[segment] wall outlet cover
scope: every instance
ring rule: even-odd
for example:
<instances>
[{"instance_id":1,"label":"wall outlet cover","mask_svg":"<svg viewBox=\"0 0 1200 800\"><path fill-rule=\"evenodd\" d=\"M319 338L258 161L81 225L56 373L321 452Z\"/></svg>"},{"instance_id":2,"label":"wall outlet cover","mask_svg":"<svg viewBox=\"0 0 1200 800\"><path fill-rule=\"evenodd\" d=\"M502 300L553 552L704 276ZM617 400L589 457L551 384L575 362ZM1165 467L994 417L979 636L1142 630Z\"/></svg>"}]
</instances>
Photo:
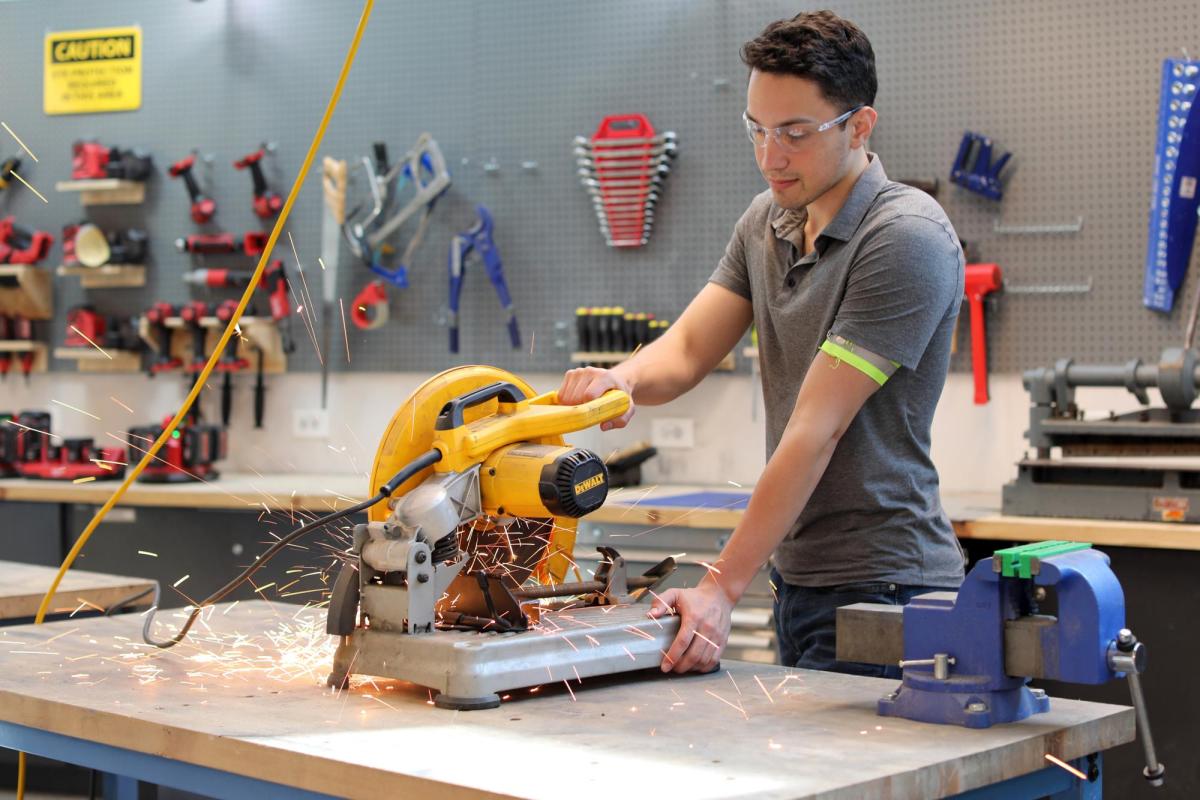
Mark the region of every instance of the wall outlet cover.
<instances>
[{"instance_id":1,"label":"wall outlet cover","mask_svg":"<svg viewBox=\"0 0 1200 800\"><path fill-rule=\"evenodd\" d=\"M694 448L694 420L687 418L656 418L651 421L651 443L657 448Z\"/></svg>"},{"instance_id":2,"label":"wall outlet cover","mask_svg":"<svg viewBox=\"0 0 1200 800\"><path fill-rule=\"evenodd\" d=\"M303 439L320 439L329 437L329 415L327 410L317 409L293 409L293 437Z\"/></svg>"}]
</instances>

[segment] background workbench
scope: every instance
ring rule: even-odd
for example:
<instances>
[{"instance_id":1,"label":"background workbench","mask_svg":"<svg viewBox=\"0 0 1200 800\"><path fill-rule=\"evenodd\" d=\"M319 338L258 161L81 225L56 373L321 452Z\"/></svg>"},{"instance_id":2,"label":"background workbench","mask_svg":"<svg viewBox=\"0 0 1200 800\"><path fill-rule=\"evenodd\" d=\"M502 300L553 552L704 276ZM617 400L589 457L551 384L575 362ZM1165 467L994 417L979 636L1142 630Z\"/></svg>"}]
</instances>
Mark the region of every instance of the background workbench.
<instances>
[{"instance_id":1,"label":"background workbench","mask_svg":"<svg viewBox=\"0 0 1200 800\"><path fill-rule=\"evenodd\" d=\"M563 686L569 667L537 691L511 692L511 700L495 710L456 713L432 707L426 691L405 682L383 681L335 694L320 683L328 664L323 635L322 613L287 609L260 601L216 608L185 644L165 652L141 646L137 618L111 618L8 629L7 635L21 639L20 655L0 646L0 745L78 745L77 759L108 745L108 770L137 767L128 754L154 755L173 762L155 780L199 791L213 787L185 774L184 763L341 797L374 798L406 795L561 797L564 791L599 796L897 798L934 798L1045 769L1044 753L1075 759L1133 738L1133 709L1056 699L1049 714L981 731L875 716L875 704L896 682L727 661L719 673L670 678L653 671ZM310 640L310 623L322 634Z\"/></svg>"},{"instance_id":2,"label":"background workbench","mask_svg":"<svg viewBox=\"0 0 1200 800\"><path fill-rule=\"evenodd\" d=\"M71 570L64 577L48 609L50 615L68 614L77 610L102 611L112 604L125 599L144 590L153 588L153 582L138 578L77 570ZM40 604L56 573L53 568L0 560L0 623L34 617ZM150 605L150 597L146 596L131 605L142 607Z\"/></svg>"}]
</instances>

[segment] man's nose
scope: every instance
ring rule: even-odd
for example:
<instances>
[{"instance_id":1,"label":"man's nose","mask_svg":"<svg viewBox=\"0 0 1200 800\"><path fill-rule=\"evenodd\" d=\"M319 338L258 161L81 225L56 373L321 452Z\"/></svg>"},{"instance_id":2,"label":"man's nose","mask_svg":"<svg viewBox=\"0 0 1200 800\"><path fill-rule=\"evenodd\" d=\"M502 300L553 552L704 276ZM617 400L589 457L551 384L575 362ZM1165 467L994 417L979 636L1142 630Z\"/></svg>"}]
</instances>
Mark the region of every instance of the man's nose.
<instances>
[{"instance_id":1,"label":"man's nose","mask_svg":"<svg viewBox=\"0 0 1200 800\"><path fill-rule=\"evenodd\" d=\"M763 171L778 171L786 167L788 162L788 156L771 135L766 135L763 147L759 148L759 156L760 166Z\"/></svg>"}]
</instances>

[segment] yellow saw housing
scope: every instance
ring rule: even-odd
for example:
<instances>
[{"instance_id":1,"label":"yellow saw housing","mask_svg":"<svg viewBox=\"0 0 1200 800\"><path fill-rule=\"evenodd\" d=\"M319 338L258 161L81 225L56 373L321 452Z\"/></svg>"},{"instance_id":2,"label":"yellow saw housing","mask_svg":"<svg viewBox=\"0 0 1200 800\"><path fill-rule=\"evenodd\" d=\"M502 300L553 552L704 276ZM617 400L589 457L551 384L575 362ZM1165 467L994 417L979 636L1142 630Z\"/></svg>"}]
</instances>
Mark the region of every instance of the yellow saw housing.
<instances>
[{"instance_id":1,"label":"yellow saw housing","mask_svg":"<svg viewBox=\"0 0 1200 800\"><path fill-rule=\"evenodd\" d=\"M382 501L368 510L369 521L386 521L390 502L415 488L433 472L461 472L479 464L482 513L492 517L516 517L549 522L548 542L533 566L532 577L539 583L562 583L571 565L578 517L601 504L607 492L607 471L598 457L588 451L566 445L562 434L587 428L624 414L631 400L625 392L613 391L593 401L575 406L558 405L555 391L536 396L531 386L508 371L486 366L465 366L448 370L423 383L394 414L380 442L371 473L371 494L407 464L433 448L439 451L442 459L400 485L390 501Z\"/></svg>"}]
</instances>

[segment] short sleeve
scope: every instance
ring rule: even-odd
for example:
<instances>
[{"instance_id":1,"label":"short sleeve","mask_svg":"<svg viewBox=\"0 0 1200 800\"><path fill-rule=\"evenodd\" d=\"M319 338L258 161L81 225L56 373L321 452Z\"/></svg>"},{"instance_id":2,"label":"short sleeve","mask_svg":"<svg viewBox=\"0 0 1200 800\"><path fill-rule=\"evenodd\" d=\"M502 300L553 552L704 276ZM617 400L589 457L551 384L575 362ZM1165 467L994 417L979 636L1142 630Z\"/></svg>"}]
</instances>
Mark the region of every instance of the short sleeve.
<instances>
[{"instance_id":1,"label":"short sleeve","mask_svg":"<svg viewBox=\"0 0 1200 800\"><path fill-rule=\"evenodd\" d=\"M934 220L914 215L901 215L883 223L865 241L849 273L846 290L830 332L909 369L915 369L939 325L963 295L964 259L957 239L946 227Z\"/></svg>"},{"instance_id":2,"label":"short sleeve","mask_svg":"<svg viewBox=\"0 0 1200 800\"><path fill-rule=\"evenodd\" d=\"M752 295L745 250L745 228L749 224L754 208L753 203L738 221L728 243L724 254L709 281L725 288L748 300L752 300Z\"/></svg>"}]
</instances>

